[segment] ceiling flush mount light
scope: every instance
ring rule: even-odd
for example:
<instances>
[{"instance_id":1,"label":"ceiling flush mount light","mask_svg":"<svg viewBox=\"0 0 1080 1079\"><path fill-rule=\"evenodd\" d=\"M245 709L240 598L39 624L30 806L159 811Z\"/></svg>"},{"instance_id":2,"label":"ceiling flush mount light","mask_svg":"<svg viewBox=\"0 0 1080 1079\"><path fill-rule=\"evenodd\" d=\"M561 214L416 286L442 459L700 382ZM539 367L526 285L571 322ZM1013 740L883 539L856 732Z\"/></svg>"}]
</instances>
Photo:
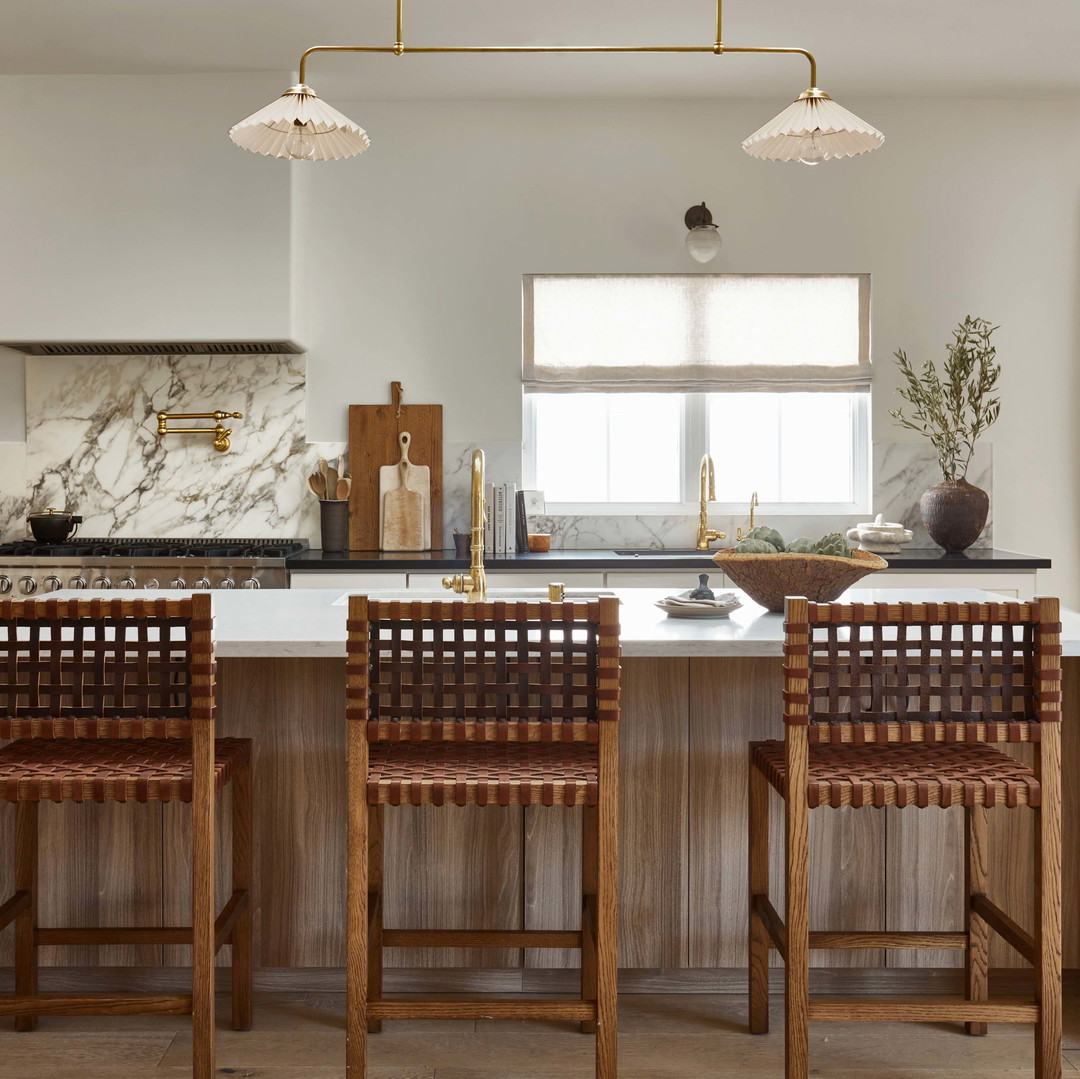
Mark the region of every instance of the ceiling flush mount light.
<instances>
[{"instance_id":1,"label":"ceiling flush mount light","mask_svg":"<svg viewBox=\"0 0 1080 1079\"><path fill-rule=\"evenodd\" d=\"M685 240L686 250L699 263L708 263L715 257L721 246L718 228L713 222L713 216L703 201L700 205L690 207L684 216L684 222L689 230Z\"/></svg>"},{"instance_id":2,"label":"ceiling flush mount light","mask_svg":"<svg viewBox=\"0 0 1080 1079\"><path fill-rule=\"evenodd\" d=\"M403 0L397 0L396 38L392 45L321 45L308 48L299 59L299 83L276 100L230 129L229 136L240 147L268 156L297 160L334 160L363 153L370 143L363 129L319 99L305 83L307 58L317 52L346 52L391 54L558 53L710 53L719 56L728 53L783 54L802 55L810 65L810 87L791 106L745 141L742 147L753 156L771 160L796 160L811 165L838 157L853 156L876 148L885 140L881 133L832 101L829 95L817 88L816 58L804 48L788 47L742 46L724 44L722 36L722 0L715 0L715 41L705 45L612 45L428 46L406 45L403 39Z\"/></svg>"}]
</instances>

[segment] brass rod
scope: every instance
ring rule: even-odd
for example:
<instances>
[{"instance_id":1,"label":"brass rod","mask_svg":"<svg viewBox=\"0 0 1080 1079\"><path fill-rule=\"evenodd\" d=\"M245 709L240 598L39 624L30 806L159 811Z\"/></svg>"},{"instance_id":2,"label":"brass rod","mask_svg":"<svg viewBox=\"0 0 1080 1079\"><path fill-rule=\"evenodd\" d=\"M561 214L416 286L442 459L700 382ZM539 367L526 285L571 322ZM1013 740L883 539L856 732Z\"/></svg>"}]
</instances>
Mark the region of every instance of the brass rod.
<instances>
[{"instance_id":1,"label":"brass rod","mask_svg":"<svg viewBox=\"0 0 1080 1079\"><path fill-rule=\"evenodd\" d=\"M390 46L366 46L322 45L310 47L302 54L299 65L299 84L306 85L306 65L309 55L318 52L394 53L445 54L505 53L510 54L548 53L581 54L598 53L719 53L716 45L679 46L667 45L501 46L409 46L395 44ZM805 56L810 66L810 88L817 88L817 69L815 57L805 49L794 47L757 47L724 45L722 51L729 52L771 54L791 54Z\"/></svg>"},{"instance_id":2,"label":"brass rod","mask_svg":"<svg viewBox=\"0 0 1080 1079\"><path fill-rule=\"evenodd\" d=\"M716 0L716 14L715 43L714 50L718 54L723 50L722 33L722 0Z\"/></svg>"},{"instance_id":3,"label":"brass rod","mask_svg":"<svg viewBox=\"0 0 1080 1079\"><path fill-rule=\"evenodd\" d=\"M396 36L395 43L395 52L399 55L404 51L403 34L403 0L397 0Z\"/></svg>"}]
</instances>

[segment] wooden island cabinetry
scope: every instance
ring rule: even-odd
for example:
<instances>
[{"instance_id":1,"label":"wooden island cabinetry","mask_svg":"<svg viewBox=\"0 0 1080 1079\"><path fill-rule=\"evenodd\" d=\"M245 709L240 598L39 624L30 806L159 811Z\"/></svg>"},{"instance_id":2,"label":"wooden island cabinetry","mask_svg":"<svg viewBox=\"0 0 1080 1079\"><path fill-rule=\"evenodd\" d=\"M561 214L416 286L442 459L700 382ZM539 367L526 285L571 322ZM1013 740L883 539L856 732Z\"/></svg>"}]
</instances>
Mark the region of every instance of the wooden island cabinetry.
<instances>
[{"instance_id":1,"label":"wooden island cabinetry","mask_svg":"<svg viewBox=\"0 0 1080 1079\"><path fill-rule=\"evenodd\" d=\"M745 986L747 745L753 739L781 737L780 618L749 604L729 623L674 623L650 605L663 592L624 591L621 771L629 777L620 817L620 964L624 989L742 990ZM313 987L338 981L344 965L345 835L344 609L338 590L216 595L219 648L220 734L255 739L256 961L262 983ZM401 928L576 929L579 822L576 808L401 807L386 817L386 925ZM962 810L817 810L811 815L813 927L948 930L962 927ZM185 924L176 886L186 879L186 806L84 806L68 804L42 807L43 925ZM405 986L558 988L568 981L575 952L392 949L387 954L388 989ZM1029 917L1031 874L1013 869L1029 862L1030 815L1004 809L991 812L990 897L1022 923ZM845 990L879 989L889 975L913 989L939 976L900 967L956 967L963 953L847 951L815 954L819 966L878 968L844 975ZM44 949L42 963L65 968L94 964L148 968L185 966L187 948L139 946L92 949L64 946ZM1080 911L1067 898L1078 894L1080 854L1076 784L1065 783L1064 966L1080 969ZM1064 612L1064 772L1080 767L1080 615ZM0 844L11 851L13 814L0 816ZM995 967L1023 965L1003 946L990 957ZM783 843L779 830L773 839L774 881L779 881ZM10 891L10 858L0 860L0 895ZM941 592L942 600L984 598L970 590ZM0 965L11 966L9 934L0 944ZM866 592L856 598L891 599L891 593ZM160 875L144 871L150 860L161 862Z\"/></svg>"}]
</instances>

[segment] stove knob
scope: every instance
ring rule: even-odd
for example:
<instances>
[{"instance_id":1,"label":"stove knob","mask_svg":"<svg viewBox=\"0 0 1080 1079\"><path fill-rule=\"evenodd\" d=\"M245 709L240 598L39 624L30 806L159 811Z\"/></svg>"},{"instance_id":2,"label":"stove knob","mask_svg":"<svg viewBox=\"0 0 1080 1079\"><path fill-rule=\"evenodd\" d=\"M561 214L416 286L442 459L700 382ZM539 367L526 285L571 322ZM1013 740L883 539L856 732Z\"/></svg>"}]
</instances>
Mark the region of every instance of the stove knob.
<instances>
[{"instance_id":1,"label":"stove knob","mask_svg":"<svg viewBox=\"0 0 1080 1079\"><path fill-rule=\"evenodd\" d=\"M109 577L105 576L100 576L94 579L92 587L96 589L112 589L112 583Z\"/></svg>"},{"instance_id":2,"label":"stove knob","mask_svg":"<svg viewBox=\"0 0 1080 1079\"><path fill-rule=\"evenodd\" d=\"M156 578L148 578L143 584L144 589L156 589L160 588L160 581Z\"/></svg>"},{"instance_id":3,"label":"stove knob","mask_svg":"<svg viewBox=\"0 0 1080 1079\"><path fill-rule=\"evenodd\" d=\"M5 575L0 575L0 596L10 592L12 588L12 582L11 578Z\"/></svg>"},{"instance_id":4,"label":"stove knob","mask_svg":"<svg viewBox=\"0 0 1080 1079\"><path fill-rule=\"evenodd\" d=\"M19 580L19 585L22 592L27 595L34 593L37 589L37 584L36 579L30 576L24 576Z\"/></svg>"},{"instance_id":5,"label":"stove knob","mask_svg":"<svg viewBox=\"0 0 1080 1079\"><path fill-rule=\"evenodd\" d=\"M253 577L246 580L242 583L241 588L246 589L258 589L261 587L260 582L255 578Z\"/></svg>"},{"instance_id":6,"label":"stove knob","mask_svg":"<svg viewBox=\"0 0 1080 1079\"><path fill-rule=\"evenodd\" d=\"M170 582L169 587L176 589L186 589L186 581L181 577L174 577Z\"/></svg>"},{"instance_id":7,"label":"stove knob","mask_svg":"<svg viewBox=\"0 0 1080 1079\"><path fill-rule=\"evenodd\" d=\"M118 585L119 588L128 589L133 589L137 587L135 579L130 576L125 576L119 580Z\"/></svg>"},{"instance_id":8,"label":"stove knob","mask_svg":"<svg viewBox=\"0 0 1080 1079\"><path fill-rule=\"evenodd\" d=\"M219 581L218 586L219 589L231 589L235 587L235 583L233 579L229 577L224 577Z\"/></svg>"},{"instance_id":9,"label":"stove knob","mask_svg":"<svg viewBox=\"0 0 1080 1079\"><path fill-rule=\"evenodd\" d=\"M50 592L53 591L58 590L63 586L61 581L56 575L50 575L45 577L42 583L44 591Z\"/></svg>"},{"instance_id":10,"label":"stove knob","mask_svg":"<svg viewBox=\"0 0 1080 1079\"><path fill-rule=\"evenodd\" d=\"M205 577L201 577L193 582L192 587L195 590L208 590L212 587L210 581Z\"/></svg>"},{"instance_id":11,"label":"stove knob","mask_svg":"<svg viewBox=\"0 0 1080 1079\"><path fill-rule=\"evenodd\" d=\"M86 578L81 575L75 575L68 580L68 587L72 589L86 589L88 585Z\"/></svg>"}]
</instances>

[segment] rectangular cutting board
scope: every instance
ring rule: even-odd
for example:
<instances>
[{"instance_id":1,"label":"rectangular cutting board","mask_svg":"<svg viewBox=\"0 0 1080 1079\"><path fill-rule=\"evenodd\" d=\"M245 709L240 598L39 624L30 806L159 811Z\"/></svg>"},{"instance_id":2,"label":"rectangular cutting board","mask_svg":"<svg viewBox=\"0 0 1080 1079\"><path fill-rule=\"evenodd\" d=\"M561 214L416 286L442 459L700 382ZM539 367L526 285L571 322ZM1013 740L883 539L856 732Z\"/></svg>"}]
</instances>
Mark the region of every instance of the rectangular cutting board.
<instances>
[{"instance_id":1,"label":"rectangular cutting board","mask_svg":"<svg viewBox=\"0 0 1080 1079\"><path fill-rule=\"evenodd\" d=\"M349 434L350 468L353 484L349 510L350 524L350 548L354 550L379 550L380 490L380 467L398 462L401 456L398 436L403 430L411 434L409 457L414 465L428 465L430 477L430 543L435 550L442 547L442 406L404 403L400 382L391 383L391 403L381 405L358 404L349 406Z\"/></svg>"}]
</instances>

